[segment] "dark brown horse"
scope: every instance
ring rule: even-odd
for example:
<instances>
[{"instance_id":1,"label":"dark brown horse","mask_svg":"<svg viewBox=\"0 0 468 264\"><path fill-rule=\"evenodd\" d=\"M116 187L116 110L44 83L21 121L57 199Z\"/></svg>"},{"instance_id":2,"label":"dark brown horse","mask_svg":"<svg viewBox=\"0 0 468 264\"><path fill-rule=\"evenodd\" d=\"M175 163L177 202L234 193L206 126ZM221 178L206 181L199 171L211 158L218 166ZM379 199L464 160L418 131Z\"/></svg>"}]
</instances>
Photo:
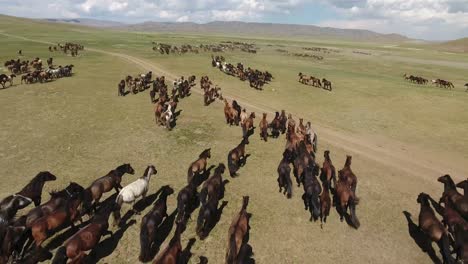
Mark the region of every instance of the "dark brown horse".
<instances>
[{"instance_id":1,"label":"dark brown horse","mask_svg":"<svg viewBox=\"0 0 468 264\"><path fill-rule=\"evenodd\" d=\"M419 224L420 228L428 235L430 239L438 244L441 250L442 255L445 263L454 263L450 253L449 242L449 238L447 232L441 222L437 218L432 208L430 207L428 195L424 193L420 193L417 199L417 202L420 203Z\"/></svg>"},{"instance_id":2,"label":"dark brown horse","mask_svg":"<svg viewBox=\"0 0 468 264\"><path fill-rule=\"evenodd\" d=\"M178 223L187 221L190 217L191 213L198 207L199 203L199 199L197 189L197 187L193 181L186 186L181 190L179 192L177 198L177 209L178 213L176 219Z\"/></svg>"},{"instance_id":3,"label":"dark brown horse","mask_svg":"<svg viewBox=\"0 0 468 264\"><path fill-rule=\"evenodd\" d=\"M273 138L278 138L280 134L281 128L281 122L279 112L275 112L275 117L269 125L268 127L271 128L271 133Z\"/></svg>"},{"instance_id":4,"label":"dark brown horse","mask_svg":"<svg viewBox=\"0 0 468 264\"><path fill-rule=\"evenodd\" d=\"M322 184L322 192L320 196L320 204L321 208L320 212L321 228L323 223L326 223L326 220L329 215L331 207L331 200L329 190L329 182L327 181L323 181Z\"/></svg>"},{"instance_id":5,"label":"dark brown horse","mask_svg":"<svg viewBox=\"0 0 468 264\"><path fill-rule=\"evenodd\" d=\"M112 190L113 188L118 193L122 188L121 184L122 176L126 173L134 175L135 171L130 164L122 164L115 169L111 171L104 176L94 181L86 190L85 199L85 203L84 205L86 210L90 210L93 206L95 210L103 194ZM91 204L94 202L94 205Z\"/></svg>"},{"instance_id":6,"label":"dark brown horse","mask_svg":"<svg viewBox=\"0 0 468 264\"><path fill-rule=\"evenodd\" d=\"M198 159L190 164L187 175L187 183L190 184L195 176L199 174L202 174L206 172L207 162L208 159L211 158L211 148L207 148L209 149L206 149L200 154Z\"/></svg>"},{"instance_id":7,"label":"dark brown horse","mask_svg":"<svg viewBox=\"0 0 468 264\"><path fill-rule=\"evenodd\" d=\"M35 206L39 206L41 204L41 200L42 190L45 183L45 182L50 181L54 181L56 180L56 176L51 173L47 171L43 171L38 173L21 191L16 193L29 198L33 200Z\"/></svg>"},{"instance_id":8,"label":"dark brown horse","mask_svg":"<svg viewBox=\"0 0 468 264\"><path fill-rule=\"evenodd\" d=\"M112 232L108 230L109 226L108 221L110 214L114 208L114 201L112 200L100 207L100 208L91 220L89 224L82 228L64 243L62 247L59 248L51 264L67 264L67 259L71 259L71 263L85 263L84 260L87 255L85 252L94 248L99 242L101 238L107 234L112 235Z\"/></svg>"},{"instance_id":9,"label":"dark brown horse","mask_svg":"<svg viewBox=\"0 0 468 264\"><path fill-rule=\"evenodd\" d=\"M218 217L218 206L220 198L217 194L213 194L215 195L210 196L208 200L202 203L197 219L196 232L200 239L203 240L207 237L210 230L215 224Z\"/></svg>"},{"instance_id":10,"label":"dark brown horse","mask_svg":"<svg viewBox=\"0 0 468 264\"><path fill-rule=\"evenodd\" d=\"M175 192L170 186L164 186L161 194L158 200L154 204L153 208L142 218L140 234L140 251L139 260L142 262L147 262L151 260L151 252L153 248L157 235L159 227L164 220L164 219L168 217L167 212L167 197Z\"/></svg>"},{"instance_id":11,"label":"dark brown horse","mask_svg":"<svg viewBox=\"0 0 468 264\"><path fill-rule=\"evenodd\" d=\"M219 197L221 200L224 196L224 185L222 177L222 175L224 172L226 167L223 163L219 163L218 167L216 168L214 173L210 178L205 181L200 192L200 201L202 205L213 196Z\"/></svg>"},{"instance_id":12,"label":"dark brown horse","mask_svg":"<svg viewBox=\"0 0 468 264\"><path fill-rule=\"evenodd\" d=\"M185 222L177 222L177 225L174 236L171 239L169 243L165 249L157 256L153 262L153 264L179 264L181 261L182 246L181 243L181 234L185 231L186 225L185 227Z\"/></svg>"},{"instance_id":13,"label":"dark brown horse","mask_svg":"<svg viewBox=\"0 0 468 264\"><path fill-rule=\"evenodd\" d=\"M286 115L285 110L281 110L281 114L279 118L280 122L280 129L282 134L286 133L287 127L287 121L288 119Z\"/></svg>"},{"instance_id":14,"label":"dark brown horse","mask_svg":"<svg viewBox=\"0 0 468 264\"><path fill-rule=\"evenodd\" d=\"M279 192L281 192L283 188L284 189L283 194L286 194L289 200L292 196L292 183L290 175L291 169L289 164L291 161L292 157L292 153L287 150L286 149L283 153L283 157L277 169L278 174L278 178L277 180L279 187Z\"/></svg>"},{"instance_id":15,"label":"dark brown horse","mask_svg":"<svg viewBox=\"0 0 468 264\"><path fill-rule=\"evenodd\" d=\"M445 175L438 178L438 181L444 184L444 191L442 195L442 198L447 197L449 201L454 204L455 209L464 217L462 218L468 219L468 196L463 195L458 192L455 184L450 175Z\"/></svg>"},{"instance_id":16,"label":"dark brown horse","mask_svg":"<svg viewBox=\"0 0 468 264\"><path fill-rule=\"evenodd\" d=\"M228 167L230 174L231 178L237 175L237 172L241 166L245 165L246 160L246 156L245 147L249 142L248 137L243 137L243 138L240 144L230 151L229 151L227 159L228 159Z\"/></svg>"},{"instance_id":17,"label":"dark brown horse","mask_svg":"<svg viewBox=\"0 0 468 264\"><path fill-rule=\"evenodd\" d=\"M335 186L336 184L336 171L334 166L330 158L330 152L331 151L327 150L325 151L324 152L324 161L322 166L320 178L323 182L324 181L328 182L327 186L331 188L332 181Z\"/></svg>"},{"instance_id":18,"label":"dark brown horse","mask_svg":"<svg viewBox=\"0 0 468 264\"><path fill-rule=\"evenodd\" d=\"M340 180L344 183L348 184L349 188L353 191L354 194L356 194L357 181L357 177L356 177L351 168L352 158L353 157L348 155L346 158L346 161L343 169L342 169L338 172L338 176Z\"/></svg>"},{"instance_id":19,"label":"dark brown horse","mask_svg":"<svg viewBox=\"0 0 468 264\"><path fill-rule=\"evenodd\" d=\"M267 117L267 113L263 113L263 117L261 121L260 122L259 126L260 130L260 135L261 139L263 139L266 143L268 139L268 122L266 118Z\"/></svg>"},{"instance_id":20,"label":"dark brown horse","mask_svg":"<svg viewBox=\"0 0 468 264\"><path fill-rule=\"evenodd\" d=\"M240 211L233 219L230 226L228 234L228 242L226 255L225 260L225 264L235 264L242 263L242 258L239 254L244 243L244 239L249 229L249 216L246 210L249 202L249 196L243 196L243 203Z\"/></svg>"},{"instance_id":21,"label":"dark brown horse","mask_svg":"<svg viewBox=\"0 0 468 264\"><path fill-rule=\"evenodd\" d=\"M118 96L125 96L125 80L121 80L118 85Z\"/></svg>"},{"instance_id":22,"label":"dark brown horse","mask_svg":"<svg viewBox=\"0 0 468 264\"><path fill-rule=\"evenodd\" d=\"M293 173L296 179L297 184L299 187L302 180L305 172L308 166L315 166L315 160L313 156L309 153L305 144L302 140L297 148L295 159L293 161Z\"/></svg>"},{"instance_id":23,"label":"dark brown horse","mask_svg":"<svg viewBox=\"0 0 468 264\"><path fill-rule=\"evenodd\" d=\"M243 126L242 124L243 137L247 137L253 134L254 126L255 112L252 112L248 118L244 121Z\"/></svg>"},{"instance_id":24,"label":"dark brown horse","mask_svg":"<svg viewBox=\"0 0 468 264\"><path fill-rule=\"evenodd\" d=\"M310 221L314 220L315 222L320 216L321 209L320 202L320 194L322 190L319 182L317 178L319 168L314 163L310 163L307 167L304 173L304 177L302 179L304 189L304 193L302 197L304 202L305 210L309 210L311 214Z\"/></svg>"},{"instance_id":25,"label":"dark brown horse","mask_svg":"<svg viewBox=\"0 0 468 264\"><path fill-rule=\"evenodd\" d=\"M456 184L456 187L459 188L463 189L464 191L464 196L467 196L468 194L468 179L466 180L464 180Z\"/></svg>"}]
</instances>

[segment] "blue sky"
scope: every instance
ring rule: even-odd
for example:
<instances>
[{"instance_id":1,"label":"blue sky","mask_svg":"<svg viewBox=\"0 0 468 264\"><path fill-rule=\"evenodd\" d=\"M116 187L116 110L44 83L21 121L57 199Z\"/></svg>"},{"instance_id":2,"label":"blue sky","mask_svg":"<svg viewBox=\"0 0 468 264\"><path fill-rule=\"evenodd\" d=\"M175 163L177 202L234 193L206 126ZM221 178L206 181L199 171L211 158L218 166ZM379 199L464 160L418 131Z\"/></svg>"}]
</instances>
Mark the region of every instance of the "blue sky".
<instances>
[{"instance_id":1,"label":"blue sky","mask_svg":"<svg viewBox=\"0 0 468 264\"><path fill-rule=\"evenodd\" d=\"M0 13L16 16L36 18L77 18L81 17L119 21L129 23L135 23L145 21L176 21L183 22L188 21L202 23L216 20L285 23L303 24L344 28L368 29L382 33L399 33L415 38L434 40L444 40L468 37L468 0L225 0L221 1L217 0L39 0L0 0Z\"/></svg>"}]
</instances>

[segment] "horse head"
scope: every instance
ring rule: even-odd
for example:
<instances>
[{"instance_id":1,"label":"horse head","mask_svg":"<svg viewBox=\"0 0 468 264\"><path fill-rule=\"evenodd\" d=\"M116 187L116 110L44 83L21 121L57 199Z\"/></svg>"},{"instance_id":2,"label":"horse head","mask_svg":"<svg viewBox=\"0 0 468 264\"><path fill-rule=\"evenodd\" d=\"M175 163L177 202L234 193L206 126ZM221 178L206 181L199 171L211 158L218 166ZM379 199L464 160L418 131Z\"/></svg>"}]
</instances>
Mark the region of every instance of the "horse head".
<instances>
[{"instance_id":1,"label":"horse head","mask_svg":"<svg viewBox=\"0 0 468 264\"><path fill-rule=\"evenodd\" d=\"M127 163L128 164L124 164L118 167L117 170L121 172L131 174L133 175L135 172L135 171L131 165Z\"/></svg>"},{"instance_id":2,"label":"horse head","mask_svg":"<svg viewBox=\"0 0 468 264\"><path fill-rule=\"evenodd\" d=\"M417 202L421 204L426 204L428 203L429 195L423 192L422 192L418 195L417 200Z\"/></svg>"},{"instance_id":3,"label":"horse head","mask_svg":"<svg viewBox=\"0 0 468 264\"><path fill-rule=\"evenodd\" d=\"M55 181L57 179L55 175L54 175L48 171L42 171L44 172L40 172L37 176L40 180L45 182L46 181Z\"/></svg>"}]
</instances>

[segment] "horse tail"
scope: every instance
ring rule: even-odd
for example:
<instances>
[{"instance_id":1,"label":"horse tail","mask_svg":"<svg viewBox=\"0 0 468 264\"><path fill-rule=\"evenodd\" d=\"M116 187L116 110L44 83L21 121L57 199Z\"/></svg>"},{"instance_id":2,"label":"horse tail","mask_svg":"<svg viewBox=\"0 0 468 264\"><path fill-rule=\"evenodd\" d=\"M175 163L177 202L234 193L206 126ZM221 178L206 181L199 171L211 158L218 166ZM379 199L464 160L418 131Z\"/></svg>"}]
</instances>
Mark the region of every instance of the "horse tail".
<instances>
[{"instance_id":1,"label":"horse tail","mask_svg":"<svg viewBox=\"0 0 468 264\"><path fill-rule=\"evenodd\" d=\"M144 220L142 220L140 235L140 251L139 260L142 262L148 262L150 259L149 253L150 251L150 239L148 231L148 229Z\"/></svg>"},{"instance_id":2,"label":"horse tail","mask_svg":"<svg viewBox=\"0 0 468 264\"><path fill-rule=\"evenodd\" d=\"M348 203L350 209L351 215L351 220L352 226L356 229L358 229L360 227L360 223L358 217L357 219L356 210L356 205L357 203L355 198L353 196Z\"/></svg>"},{"instance_id":3,"label":"horse tail","mask_svg":"<svg viewBox=\"0 0 468 264\"><path fill-rule=\"evenodd\" d=\"M444 234L441 238L438 243L440 248L441 248L441 252L444 260L444 263L450 264L454 263L454 261L452 257L451 258L450 243L449 238L447 234Z\"/></svg>"},{"instance_id":4,"label":"horse tail","mask_svg":"<svg viewBox=\"0 0 468 264\"><path fill-rule=\"evenodd\" d=\"M236 263L237 257L237 246L236 241L235 232L233 232L230 237L228 251L226 255L226 263L230 264L232 263Z\"/></svg>"},{"instance_id":5,"label":"horse tail","mask_svg":"<svg viewBox=\"0 0 468 264\"><path fill-rule=\"evenodd\" d=\"M228 154L228 166L231 178L232 177L233 177L238 169L237 165L234 162L232 158L232 152L231 150Z\"/></svg>"},{"instance_id":6,"label":"horse tail","mask_svg":"<svg viewBox=\"0 0 468 264\"><path fill-rule=\"evenodd\" d=\"M56 251L55 256L52 262L52 264L66 264L68 259L67 255L66 254L66 248L67 247L63 246Z\"/></svg>"},{"instance_id":7,"label":"horse tail","mask_svg":"<svg viewBox=\"0 0 468 264\"><path fill-rule=\"evenodd\" d=\"M114 223L112 224L115 226L120 222L121 218L120 210L123 202L123 198L121 194L120 193L117 197L115 202L115 206L113 212Z\"/></svg>"}]
</instances>

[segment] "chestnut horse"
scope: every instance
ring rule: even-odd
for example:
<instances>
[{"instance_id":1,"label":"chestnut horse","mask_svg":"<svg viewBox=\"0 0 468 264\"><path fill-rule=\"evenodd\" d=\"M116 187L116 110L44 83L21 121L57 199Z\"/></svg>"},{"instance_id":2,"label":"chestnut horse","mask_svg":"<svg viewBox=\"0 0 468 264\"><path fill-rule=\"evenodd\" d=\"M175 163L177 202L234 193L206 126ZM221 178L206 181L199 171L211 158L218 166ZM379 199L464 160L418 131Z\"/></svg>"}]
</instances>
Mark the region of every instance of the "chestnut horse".
<instances>
[{"instance_id":1,"label":"chestnut horse","mask_svg":"<svg viewBox=\"0 0 468 264\"><path fill-rule=\"evenodd\" d=\"M317 178L319 168L314 163L310 163L305 170L302 180L304 191L302 198L304 202L305 210L309 210L311 214L310 221L314 220L315 222L320 216L321 209L320 202L320 194L322 190L319 182Z\"/></svg>"},{"instance_id":2,"label":"chestnut horse","mask_svg":"<svg viewBox=\"0 0 468 264\"><path fill-rule=\"evenodd\" d=\"M245 120L242 126L243 136L243 137L247 137L251 135L252 134L255 127L254 128L254 123L253 123L256 116L255 117L255 112L251 112L250 116Z\"/></svg>"},{"instance_id":3,"label":"chestnut horse","mask_svg":"<svg viewBox=\"0 0 468 264\"><path fill-rule=\"evenodd\" d=\"M281 124L279 112L275 112L275 116L271 123L267 126L270 128L271 128L272 137L274 138L278 138L280 134L281 128Z\"/></svg>"},{"instance_id":4,"label":"chestnut horse","mask_svg":"<svg viewBox=\"0 0 468 264\"><path fill-rule=\"evenodd\" d=\"M443 198L448 196L448 199L454 206L457 211L466 219L468 219L468 197L467 195L463 195L458 192L455 184L450 175L445 175L438 178L438 181L444 184L444 191L442 195Z\"/></svg>"},{"instance_id":5,"label":"chestnut horse","mask_svg":"<svg viewBox=\"0 0 468 264\"><path fill-rule=\"evenodd\" d=\"M263 117L261 121L260 122L259 126L260 130L260 135L261 139L263 139L266 143L268 139L268 122L266 118L267 117L267 113L263 113Z\"/></svg>"},{"instance_id":6,"label":"chestnut horse","mask_svg":"<svg viewBox=\"0 0 468 264\"><path fill-rule=\"evenodd\" d=\"M211 148L208 148L203 151L199 156L199 157L196 161L192 162L188 169L187 178L187 183L190 184L197 173L198 175L206 172L207 160L212 157L211 156Z\"/></svg>"},{"instance_id":7,"label":"chestnut horse","mask_svg":"<svg viewBox=\"0 0 468 264\"><path fill-rule=\"evenodd\" d=\"M97 207L97 205L103 194L112 190L113 188L118 193L122 188L121 184L122 176L126 173L134 175L135 171L130 164L122 164L115 169L111 171L104 176L96 180L86 189L85 198L85 210L89 210L92 206L95 210ZM91 204L94 202L94 205Z\"/></svg>"},{"instance_id":8,"label":"chestnut horse","mask_svg":"<svg viewBox=\"0 0 468 264\"><path fill-rule=\"evenodd\" d=\"M18 194L29 198L33 201L35 206L39 206L41 203L41 197L44 184L48 181L54 181L56 180L56 176L51 173L47 171L43 171L38 173L21 191L16 194Z\"/></svg>"},{"instance_id":9,"label":"chestnut horse","mask_svg":"<svg viewBox=\"0 0 468 264\"><path fill-rule=\"evenodd\" d=\"M63 264L67 263L67 259L71 259L71 263L86 263L82 260L87 256L85 252L94 248L99 242L102 237L108 234L112 235L112 232L108 230L109 226L108 221L110 214L114 207L114 201L110 200L109 202L102 206L100 208L91 220L89 224L82 228L64 243L62 247L59 248L51 264Z\"/></svg>"},{"instance_id":10,"label":"chestnut horse","mask_svg":"<svg viewBox=\"0 0 468 264\"><path fill-rule=\"evenodd\" d=\"M320 212L321 228L322 228L323 223L326 223L326 220L329 215L332 203L331 204L331 200L329 190L329 182L327 181L323 181L322 184L322 192L320 196L320 204L321 208Z\"/></svg>"},{"instance_id":11,"label":"chestnut horse","mask_svg":"<svg viewBox=\"0 0 468 264\"><path fill-rule=\"evenodd\" d=\"M228 242L226 255L225 260L225 264L233 264L242 263L242 258L239 254L244 243L244 238L248 232L249 226L249 216L246 210L249 202L249 196L243 196L243 202L242 207L239 213L233 218L228 234Z\"/></svg>"},{"instance_id":12,"label":"chestnut horse","mask_svg":"<svg viewBox=\"0 0 468 264\"><path fill-rule=\"evenodd\" d=\"M230 151L229 151L227 159L228 159L228 167L230 174L231 178L237 175L238 170L241 166L245 165L246 160L245 145L249 144L249 142L248 137L243 137L243 138L240 144Z\"/></svg>"},{"instance_id":13,"label":"chestnut horse","mask_svg":"<svg viewBox=\"0 0 468 264\"><path fill-rule=\"evenodd\" d=\"M356 194L357 181L357 177L356 176L351 169L352 156L347 155L345 164L343 169L341 169L338 173L339 180L347 184L354 194Z\"/></svg>"}]
</instances>

